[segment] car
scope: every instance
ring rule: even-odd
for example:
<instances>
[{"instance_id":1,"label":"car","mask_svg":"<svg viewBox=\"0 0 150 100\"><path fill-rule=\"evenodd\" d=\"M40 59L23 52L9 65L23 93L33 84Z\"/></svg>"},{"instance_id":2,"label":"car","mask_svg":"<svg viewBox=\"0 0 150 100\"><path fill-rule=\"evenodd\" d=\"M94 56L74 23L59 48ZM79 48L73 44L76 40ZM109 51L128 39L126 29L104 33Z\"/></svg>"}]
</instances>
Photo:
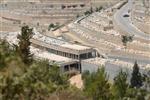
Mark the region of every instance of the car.
<instances>
[{"instance_id":1,"label":"car","mask_svg":"<svg viewBox=\"0 0 150 100\"><path fill-rule=\"evenodd\" d=\"M123 17L130 17L128 16L130 15L127 14L123 15Z\"/></svg>"}]
</instances>

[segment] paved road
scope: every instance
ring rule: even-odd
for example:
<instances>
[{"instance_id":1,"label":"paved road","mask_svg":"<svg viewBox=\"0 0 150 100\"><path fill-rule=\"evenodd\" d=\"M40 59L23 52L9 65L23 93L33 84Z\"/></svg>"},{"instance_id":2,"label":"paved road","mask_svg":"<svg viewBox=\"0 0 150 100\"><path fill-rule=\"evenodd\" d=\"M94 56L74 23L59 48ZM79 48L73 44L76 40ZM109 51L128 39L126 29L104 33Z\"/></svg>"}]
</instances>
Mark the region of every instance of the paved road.
<instances>
[{"instance_id":1,"label":"paved road","mask_svg":"<svg viewBox=\"0 0 150 100\"><path fill-rule=\"evenodd\" d=\"M135 61L139 62L137 63L143 65L150 64L150 59L146 58L140 58L140 57L135 55L135 56L125 54L123 55L113 53L113 55L110 51L110 53L105 53L108 51L104 52L102 52L104 51L100 49L102 49L99 44L97 44L92 41L84 39L82 36L78 36L77 34L73 33L70 34L71 33L65 34L66 35L72 39L77 41L85 45L91 46L97 48L98 48L99 53L103 55L104 56L106 56L106 58L111 59L117 59L122 60L128 62L134 63Z\"/></svg>"},{"instance_id":2,"label":"paved road","mask_svg":"<svg viewBox=\"0 0 150 100\"><path fill-rule=\"evenodd\" d=\"M122 31L132 35L134 35L138 37L143 39L150 40L150 35L148 34L146 34L138 29L133 25L131 21L131 17L129 16L130 17L123 17L124 14L129 14L130 15L130 13L128 13L128 9L129 10L131 11L133 4L133 0L129 0L127 4L126 4L119 10L114 14L114 20L117 26L118 27L120 27L118 28L122 30Z\"/></svg>"},{"instance_id":3,"label":"paved road","mask_svg":"<svg viewBox=\"0 0 150 100\"><path fill-rule=\"evenodd\" d=\"M122 16L126 13L128 13L128 10L132 8L132 4L133 0L129 0L129 2L119 10L117 12L114 16L114 18L116 22L122 30L127 32L128 33L133 35L133 34L139 37L147 40L148 39L149 41L149 36L146 34L138 30L132 23L129 16L129 18L125 18ZM131 56L126 54L124 55L120 55L116 54L106 53L106 56L110 59L117 59L122 60L128 62L135 63L133 62L138 61L139 64L145 65L150 63L150 59L144 58L136 57L136 54L135 56ZM76 34L73 34L72 32L71 36L69 35L73 40L76 40L86 45L89 44L93 44L93 48L94 47L100 49L102 48L98 48L100 47L100 45L93 42L94 41L86 40ZM101 54L101 50L100 50L100 52Z\"/></svg>"}]
</instances>

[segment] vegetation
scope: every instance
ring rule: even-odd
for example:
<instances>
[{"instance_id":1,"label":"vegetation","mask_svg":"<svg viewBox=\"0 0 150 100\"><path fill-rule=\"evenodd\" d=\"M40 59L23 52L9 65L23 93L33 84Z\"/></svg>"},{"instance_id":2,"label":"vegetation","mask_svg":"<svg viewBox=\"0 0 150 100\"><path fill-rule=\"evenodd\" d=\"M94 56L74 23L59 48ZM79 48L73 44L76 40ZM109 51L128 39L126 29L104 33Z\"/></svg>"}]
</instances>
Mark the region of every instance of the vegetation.
<instances>
[{"instance_id":1,"label":"vegetation","mask_svg":"<svg viewBox=\"0 0 150 100\"><path fill-rule=\"evenodd\" d=\"M52 30L50 29L53 28L56 26L52 23L51 23L48 28L48 31Z\"/></svg>"},{"instance_id":2,"label":"vegetation","mask_svg":"<svg viewBox=\"0 0 150 100\"><path fill-rule=\"evenodd\" d=\"M58 28L59 27L60 27L59 23L53 24L52 22L48 27L48 31L52 30L52 31Z\"/></svg>"},{"instance_id":3,"label":"vegetation","mask_svg":"<svg viewBox=\"0 0 150 100\"><path fill-rule=\"evenodd\" d=\"M137 62L135 62L133 69L131 80L131 87L135 87L138 88L142 86L143 84L142 76L140 72L139 73L139 68Z\"/></svg>"},{"instance_id":4,"label":"vegetation","mask_svg":"<svg viewBox=\"0 0 150 100\"><path fill-rule=\"evenodd\" d=\"M89 74L87 71L83 76L84 82L84 90L87 95L92 97L93 100L110 100L111 96L110 89L110 84L108 82L108 78L105 72L104 68L101 68L103 69L99 69L96 73Z\"/></svg>"},{"instance_id":5,"label":"vegetation","mask_svg":"<svg viewBox=\"0 0 150 100\"><path fill-rule=\"evenodd\" d=\"M30 26L23 26L21 30L21 34L19 34L17 38L18 38L19 42L18 45L15 45L17 52L15 53L18 53L20 57L25 64L31 64L33 60L33 54L31 54L30 49L31 42L29 41L32 37L33 33L32 30L33 29L28 27Z\"/></svg>"},{"instance_id":6,"label":"vegetation","mask_svg":"<svg viewBox=\"0 0 150 100\"><path fill-rule=\"evenodd\" d=\"M123 35L122 38L122 42L125 47L126 47L128 42L132 42L133 40L133 36L129 36Z\"/></svg>"},{"instance_id":7,"label":"vegetation","mask_svg":"<svg viewBox=\"0 0 150 100\"><path fill-rule=\"evenodd\" d=\"M95 11L96 12L100 12L103 8L101 5L100 7L96 7L96 9L94 11L92 7L88 10L85 12L84 11L84 15L89 15L93 13Z\"/></svg>"},{"instance_id":8,"label":"vegetation","mask_svg":"<svg viewBox=\"0 0 150 100\"><path fill-rule=\"evenodd\" d=\"M127 78L127 73L122 71L122 69L119 73L114 79L114 80L113 84L108 82L108 78L106 72L105 74L104 68L101 68L95 73L84 72L82 76L83 76L84 84L84 88L83 90L85 94L86 95L92 98L92 100L149 100L150 98L150 90L149 92L148 88L135 88L130 86L131 83L128 83Z\"/></svg>"},{"instance_id":9,"label":"vegetation","mask_svg":"<svg viewBox=\"0 0 150 100\"><path fill-rule=\"evenodd\" d=\"M2 41L0 45L0 58L1 56L0 63L0 75L1 73L0 80L0 100L40 100L42 99L46 100L52 92L69 88L68 79L66 75L62 75L60 72L58 67L54 65L53 66L49 66L49 63L46 61L33 61L32 64L28 65L24 64L20 55L18 55L18 51L9 48L13 48L5 41Z\"/></svg>"},{"instance_id":10,"label":"vegetation","mask_svg":"<svg viewBox=\"0 0 150 100\"><path fill-rule=\"evenodd\" d=\"M98 12L100 12L103 8L101 5L100 7L96 7L95 11Z\"/></svg>"},{"instance_id":11,"label":"vegetation","mask_svg":"<svg viewBox=\"0 0 150 100\"><path fill-rule=\"evenodd\" d=\"M84 15L90 15L92 13L90 11L86 11L85 13L84 11Z\"/></svg>"},{"instance_id":12,"label":"vegetation","mask_svg":"<svg viewBox=\"0 0 150 100\"><path fill-rule=\"evenodd\" d=\"M24 64L19 55L17 55L17 51L16 51L5 41L1 41L0 48L0 58L1 56L0 63L0 72L1 76L0 77L0 100L50 100L54 99L54 100L59 98L61 100L125 100L129 99L136 100L146 100L147 97L148 99L148 92L146 87L145 89L138 87L139 88L130 87L130 85L127 81L127 76L126 72L120 71L120 72L114 79L114 83L109 83L108 78L108 76L105 71L104 68L100 69L95 73L93 73L85 72L82 76L84 82L84 86L83 90L76 89L76 88L69 85L68 81L68 77L64 74L60 73L59 69L56 65L50 66L49 65L47 61L37 61L35 60L29 65ZM137 66L136 64L133 66ZM149 78L148 74L147 77Z\"/></svg>"},{"instance_id":13,"label":"vegetation","mask_svg":"<svg viewBox=\"0 0 150 100\"><path fill-rule=\"evenodd\" d=\"M89 10L85 12L84 11L84 15L89 15L93 13L94 12L92 7L91 6L90 10Z\"/></svg>"},{"instance_id":14,"label":"vegetation","mask_svg":"<svg viewBox=\"0 0 150 100\"><path fill-rule=\"evenodd\" d=\"M108 80L109 78L103 67L96 72L94 73L84 72L82 76L83 81L84 85L83 90L78 89L70 85L68 81L68 77L64 74L60 72L59 67L55 65L50 66L48 61L36 60L32 58L32 62L30 62L30 57L31 53L29 48L30 44L29 40L32 35L32 30L28 26L24 26L22 29L22 33L18 36L19 42L19 44L14 46L10 46L5 40L1 41L0 42L0 100L150 100L149 81L150 77L149 73L144 75L144 79L140 73L139 68L137 63L134 64L133 71L131 81L131 83L128 83L127 79L128 77L126 72L120 71L118 75L114 78L114 82L110 83ZM27 55L22 58L21 52ZM25 46L21 47L23 46L20 44L25 44ZM29 60L30 64L27 64ZM144 83L145 85L142 84Z\"/></svg>"},{"instance_id":15,"label":"vegetation","mask_svg":"<svg viewBox=\"0 0 150 100\"><path fill-rule=\"evenodd\" d=\"M127 73L126 73L121 70L118 75L114 78L114 83L112 87L112 92L113 90L112 94L113 93L115 99L117 100L121 99L120 100L124 98L127 92L128 87L127 78Z\"/></svg>"}]
</instances>

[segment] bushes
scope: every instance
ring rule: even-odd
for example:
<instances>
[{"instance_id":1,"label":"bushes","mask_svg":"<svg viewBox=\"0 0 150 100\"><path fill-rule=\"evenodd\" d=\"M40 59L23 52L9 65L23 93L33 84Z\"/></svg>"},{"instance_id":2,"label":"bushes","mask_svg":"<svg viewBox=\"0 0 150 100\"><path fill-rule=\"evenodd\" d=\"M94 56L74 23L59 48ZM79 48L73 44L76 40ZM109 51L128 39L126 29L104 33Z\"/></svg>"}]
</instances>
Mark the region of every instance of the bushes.
<instances>
[{"instance_id":1,"label":"bushes","mask_svg":"<svg viewBox=\"0 0 150 100\"><path fill-rule=\"evenodd\" d=\"M122 38L122 42L125 47L126 47L128 42L132 42L133 40L133 36L129 36L123 35Z\"/></svg>"},{"instance_id":2,"label":"bushes","mask_svg":"<svg viewBox=\"0 0 150 100\"><path fill-rule=\"evenodd\" d=\"M25 66L25 71L22 71L22 73L16 73L11 70L9 70L9 68L2 72L0 72L1 73L0 82L0 93L2 100L9 100L10 98L13 100L17 99L19 100L22 98L29 100L39 100L44 99L49 97L49 95L59 89L60 90L67 89L69 86L67 79L64 75L61 75L59 69L55 69L58 67L56 66L51 66L53 67L48 66L48 62L44 61L40 61L40 62L35 61L31 66ZM6 72L13 73L7 75L4 73L8 73ZM15 69L18 69L18 66L16 66Z\"/></svg>"}]
</instances>

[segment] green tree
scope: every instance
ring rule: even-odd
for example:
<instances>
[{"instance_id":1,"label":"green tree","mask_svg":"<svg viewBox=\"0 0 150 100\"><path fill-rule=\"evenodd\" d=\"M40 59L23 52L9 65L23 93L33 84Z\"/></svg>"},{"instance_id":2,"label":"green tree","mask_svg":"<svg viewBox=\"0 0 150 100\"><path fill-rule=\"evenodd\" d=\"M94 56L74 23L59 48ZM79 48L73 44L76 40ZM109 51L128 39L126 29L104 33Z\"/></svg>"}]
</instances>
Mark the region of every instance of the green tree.
<instances>
[{"instance_id":1,"label":"green tree","mask_svg":"<svg viewBox=\"0 0 150 100\"><path fill-rule=\"evenodd\" d=\"M100 12L101 9L102 11L103 7L101 5L100 7L96 7L95 11L98 12Z\"/></svg>"},{"instance_id":2,"label":"green tree","mask_svg":"<svg viewBox=\"0 0 150 100\"><path fill-rule=\"evenodd\" d=\"M97 6L95 10L97 13L99 10L99 8Z\"/></svg>"},{"instance_id":3,"label":"green tree","mask_svg":"<svg viewBox=\"0 0 150 100\"><path fill-rule=\"evenodd\" d=\"M144 89L138 88L133 88L129 87L127 90L126 95L127 96L123 99L128 100L148 100L150 99L146 99L150 93Z\"/></svg>"},{"instance_id":4,"label":"green tree","mask_svg":"<svg viewBox=\"0 0 150 100\"><path fill-rule=\"evenodd\" d=\"M5 59L8 54L8 52L6 52L10 49L8 49L9 47L8 43L4 40L3 42L1 39L0 44L0 68L4 68L2 67L6 66L6 61L5 63L6 59Z\"/></svg>"},{"instance_id":5,"label":"green tree","mask_svg":"<svg viewBox=\"0 0 150 100\"><path fill-rule=\"evenodd\" d=\"M67 90L67 89L69 85L67 85L68 83L68 79L64 78L64 76L62 73L61 75L59 70L57 70L57 71L52 68L51 69L49 65L48 67L48 62L46 61L42 61L38 62L34 62L30 67L25 67L26 69L24 72L20 73L15 73L14 71L7 69L5 71L1 71L0 82L0 99L3 100L47 100L46 97L47 99L50 95L52 93L59 90ZM49 76L55 73L58 73L59 75L60 78L53 78ZM7 74L8 72L10 73L10 70L12 74ZM19 66L16 66L17 70L18 69L17 67ZM63 80L64 83L62 83ZM57 66L52 66L55 67ZM61 80L61 83L60 81Z\"/></svg>"},{"instance_id":6,"label":"green tree","mask_svg":"<svg viewBox=\"0 0 150 100\"><path fill-rule=\"evenodd\" d=\"M93 100L89 97L84 95L84 92L79 89L75 88L77 87L72 87L72 85L69 89L61 90L62 91L57 91L51 94L49 98L49 99L46 100Z\"/></svg>"},{"instance_id":7,"label":"green tree","mask_svg":"<svg viewBox=\"0 0 150 100\"><path fill-rule=\"evenodd\" d=\"M49 76L52 82L55 83L56 87L57 85L57 89L63 89L68 87L69 86L68 79L67 75L66 75L62 73L60 73L59 67L55 65L53 65L49 68L52 69L50 71L50 75Z\"/></svg>"},{"instance_id":8,"label":"green tree","mask_svg":"<svg viewBox=\"0 0 150 100\"><path fill-rule=\"evenodd\" d=\"M17 37L19 40L18 46L16 46L17 53L18 53L22 60L25 64L31 64L33 60L33 54L31 54L30 50L30 46L31 44L30 39L31 39L33 35L32 28L29 28L29 26L23 26L21 29L21 35L20 33Z\"/></svg>"},{"instance_id":9,"label":"green tree","mask_svg":"<svg viewBox=\"0 0 150 100\"><path fill-rule=\"evenodd\" d=\"M86 77L83 77L84 83L84 90L87 95L92 97L93 99L94 100L110 100L112 95L110 92L110 84L108 82L108 78L106 73L105 72L104 68L99 69L96 73L94 73L87 75L87 72L86 75L88 76L83 75Z\"/></svg>"},{"instance_id":10,"label":"green tree","mask_svg":"<svg viewBox=\"0 0 150 100\"><path fill-rule=\"evenodd\" d=\"M142 86L143 84L141 73L140 73L138 64L137 63L136 61L133 67L133 69L132 76L130 82L131 83L131 87L135 87L138 88Z\"/></svg>"},{"instance_id":11,"label":"green tree","mask_svg":"<svg viewBox=\"0 0 150 100\"><path fill-rule=\"evenodd\" d=\"M127 73L122 71L123 70L121 70L118 75L114 78L114 83L112 89L113 87L112 91L114 92L112 92L115 98L115 99L120 100L122 100L125 96L128 88L127 77Z\"/></svg>"},{"instance_id":12,"label":"green tree","mask_svg":"<svg viewBox=\"0 0 150 100\"><path fill-rule=\"evenodd\" d=\"M0 40L0 70L2 70L6 68L7 70L7 68L11 68L11 70L15 70L16 69L12 69L17 65L18 66L23 65L24 66L22 63L21 59L19 59L21 58L17 56L16 53L13 48L15 47L11 46L10 45L6 40Z\"/></svg>"},{"instance_id":13,"label":"green tree","mask_svg":"<svg viewBox=\"0 0 150 100\"><path fill-rule=\"evenodd\" d=\"M49 31L53 28L55 28L55 26L52 22L48 27L48 31Z\"/></svg>"},{"instance_id":14,"label":"green tree","mask_svg":"<svg viewBox=\"0 0 150 100\"><path fill-rule=\"evenodd\" d=\"M125 47L126 47L128 42L132 42L133 40L133 36L129 36L123 35L122 38L122 42Z\"/></svg>"}]
</instances>

